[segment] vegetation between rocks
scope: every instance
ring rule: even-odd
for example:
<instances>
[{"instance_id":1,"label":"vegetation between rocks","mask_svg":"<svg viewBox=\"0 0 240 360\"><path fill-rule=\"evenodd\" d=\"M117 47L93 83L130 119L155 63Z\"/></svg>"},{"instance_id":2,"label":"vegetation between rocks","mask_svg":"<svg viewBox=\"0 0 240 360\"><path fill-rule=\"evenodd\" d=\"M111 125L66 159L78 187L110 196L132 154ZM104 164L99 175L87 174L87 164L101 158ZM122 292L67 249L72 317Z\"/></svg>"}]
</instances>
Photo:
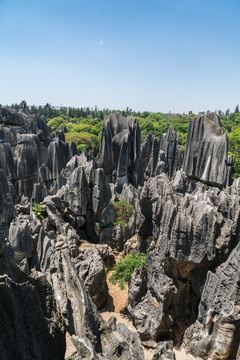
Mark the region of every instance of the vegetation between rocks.
<instances>
[{"instance_id":1,"label":"vegetation between rocks","mask_svg":"<svg viewBox=\"0 0 240 360\"><path fill-rule=\"evenodd\" d=\"M113 225L116 226L116 225L125 226L129 221L129 219L132 215L134 211L134 206L128 202L124 200L120 200L122 201L114 202L113 203L114 208L115 212L115 217Z\"/></svg>"},{"instance_id":2,"label":"vegetation between rocks","mask_svg":"<svg viewBox=\"0 0 240 360\"><path fill-rule=\"evenodd\" d=\"M34 201L32 208L32 212L35 213L36 216L41 220L43 220L45 218L45 214L46 214L45 210L42 205L42 203L35 203Z\"/></svg>"},{"instance_id":3,"label":"vegetation between rocks","mask_svg":"<svg viewBox=\"0 0 240 360\"><path fill-rule=\"evenodd\" d=\"M112 284L118 284L118 285L122 291L124 288L124 284L129 281L135 269L142 268L142 269L146 268L146 261L147 253L140 253L139 255L134 252L132 252L132 253L128 255L123 259L119 261L115 264L113 268L114 272L112 274L109 279Z\"/></svg>"}]
</instances>

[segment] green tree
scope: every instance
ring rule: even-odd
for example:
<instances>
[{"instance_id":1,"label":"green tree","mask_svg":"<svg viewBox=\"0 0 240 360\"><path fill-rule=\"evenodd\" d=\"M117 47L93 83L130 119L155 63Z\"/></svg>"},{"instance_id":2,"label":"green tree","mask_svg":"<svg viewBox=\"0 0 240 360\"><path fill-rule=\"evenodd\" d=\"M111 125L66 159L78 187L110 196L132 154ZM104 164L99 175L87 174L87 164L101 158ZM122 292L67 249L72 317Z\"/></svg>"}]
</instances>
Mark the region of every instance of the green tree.
<instances>
[{"instance_id":1,"label":"green tree","mask_svg":"<svg viewBox=\"0 0 240 360\"><path fill-rule=\"evenodd\" d=\"M150 115L148 111L144 111L141 115L141 117L145 119Z\"/></svg>"},{"instance_id":2,"label":"green tree","mask_svg":"<svg viewBox=\"0 0 240 360\"><path fill-rule=\"evenodd\" d=\"M146 253L142 253L138 255L134 252L131 252L133 253L127 255L123 260L118 261L115 265L113 269L114 271L110 278L110 282L114 284L118 283L119 288L122 290L124 289L124 284L129 281L135 269L142 268L142 269L146 268L146 259L147 255Z\"/></svg>"},{"instance_id":3,"label":"green tree","mask_svg":"<svg viewBox=\"0 0 240 360\"><path fill-rule=\"evenodd\" d=\"M230 153L232 153L234 157L234 162L233 166L232 179L240 177L240 127L237 127L229 136L229 149Z\"/></svg>"},{"instance_id":4,"label":"green tree","mask_svg":"<svg viewBox=\"0 0 240 360\"><path fill-rule=\"evenodd\" d=\"M66 124L65 120L61 117L56 117L49 120L47 124L51 127L54 132L60 128L61 126Z\"/></svg>"}]
</instances>

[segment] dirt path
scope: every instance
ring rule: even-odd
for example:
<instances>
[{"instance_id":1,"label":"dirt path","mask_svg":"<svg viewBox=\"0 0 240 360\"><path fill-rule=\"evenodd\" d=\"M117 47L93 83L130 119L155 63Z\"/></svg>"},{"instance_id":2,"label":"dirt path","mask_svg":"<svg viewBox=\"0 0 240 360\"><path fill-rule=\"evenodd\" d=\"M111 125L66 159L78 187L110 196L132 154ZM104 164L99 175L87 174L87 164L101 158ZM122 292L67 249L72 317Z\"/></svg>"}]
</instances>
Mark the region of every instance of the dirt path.
<instances>
[{"instance_id":1,"label":"dirt path","mask_svg":"<svg viewBox=\"0 0 240 360\"><path fill-rule=\"evenodd\" d=\"M124 323L132 332L137 332L129 316L124 315L123 311L128 305L128 286L126 283L124 290L121 290L118 285L114 285L109 281L112 271L109 271L107 275L107 282L109 290L109 295L106 303L103 308L100 309L100 312L104 320L108 321L111 316L115 316L118 322ZM175 356L176 360L195 360L191 355L187 355L183 349L180 351L174 349ZM153 349L147 349L143 347L144 351L145 360L152 360L153 355L154 351Z\"/></svg>"},{"instance_id":2,"label":"dirt path","mask_svg":"<svg viewBox=\"0 0 240 360\"><path fill-rule=\"evenodd\" d=\"M123 310L128 306L128 287L127 283L122 291L117 285L113 285L109 280L110 275L111 277L112 271L109 271L107 275L107 282L109 290L109 295L106 303L103 308L100 309L100 313L106 322L111 316L115 316L118 322L124 323L132 332L137 332L131 320L128 316L123 314ZM153 354L153 350L144 349L145 360L152 360Z\"/></svg>"},{"instance_id":3,"label":"dirt path","mask_svg":"<svg viewBox=\"0 0 240 360\"><path fill-rule=\"evenodd\" d=\"M109 296L106 303L102 309L100 311L101 313L108 312L114 312L118 313L127 306L128 306L128 287L127 283L122 291L117 284L115 285L111 283L109 279L113 272L114 271L109 271L107 274L107 283L109 291Z\"/></svg>"},{"instance_id":4,"label":"dirt path","mask_svg":"<svg viewBox=\"0 0 240 360\"><path fill-rule=\"evenodd\" d=\"M100 309L100 312L103 318L107 321L110 317L114 315L116 317L117 321L117 322L121 322L125 324L131 331L136 332L136 330L132 323L132 322L127 315L124 315L123 311L128 305L128 287L127 283L122 291L117 284L115 285L110 282L109 279L113 271L109 271L107 275L107 282L109 290L109 295L107 301L104 306L104 307Z\"/></svg>"}]
</instances>

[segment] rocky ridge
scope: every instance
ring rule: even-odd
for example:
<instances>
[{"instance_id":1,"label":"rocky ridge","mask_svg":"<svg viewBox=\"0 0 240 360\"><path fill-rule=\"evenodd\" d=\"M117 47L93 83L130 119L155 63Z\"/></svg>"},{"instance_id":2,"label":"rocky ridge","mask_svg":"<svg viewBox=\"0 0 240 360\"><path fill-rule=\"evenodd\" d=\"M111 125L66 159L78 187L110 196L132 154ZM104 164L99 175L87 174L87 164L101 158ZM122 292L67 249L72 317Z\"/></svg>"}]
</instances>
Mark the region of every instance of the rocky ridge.
<instances>
[{"instance_id":1,"label":"rocky ridge","mask_svg":"<svg viewBox=\"0 0 240 360\"><path fill-rule=\"evenodd\" d=\"M197 116L191 120L185 154L178 143L178 136L171 128L158 139L150 133L142 144L138 122L132 116L125 119L117 112L104 119L100 152L96 160L85 152L78 154L76 145L65 143L63 130L53 134L51 130L39 116L28 114L25 102L21 102L19 112L3 108L0 123L0 285L1 296L0 307L0 319L5 337L0 338L0 347L2 359L64 359L66 350L65 335L69 333L75 350L70 359L144 359L143 346L154 349L153 359L174 359L173 346L182 345L186 352L200 359L240 359L239 286L239 229L239 193L240 189L239 178L230 186L231 160L227 156L228 142L227 134L222 134L219 117L215 114ZM111 267L114 262L114 252L123 250L134 234L136 238L135 251L148 251L146 270L136 270L129 283L128 309L137 333L133 333L123 324L117 324L114 318L104 321L97 309L103 306L108 294L105 271L106 266ZM127 225L110 227L114 220L115 213L112 201L125 200L133 204L135 210ZM44 220L39 220L31 210L33 202L43 202L46 214ZM14 341L7 342L8 337Z\"/></svg>"}]
</instances>

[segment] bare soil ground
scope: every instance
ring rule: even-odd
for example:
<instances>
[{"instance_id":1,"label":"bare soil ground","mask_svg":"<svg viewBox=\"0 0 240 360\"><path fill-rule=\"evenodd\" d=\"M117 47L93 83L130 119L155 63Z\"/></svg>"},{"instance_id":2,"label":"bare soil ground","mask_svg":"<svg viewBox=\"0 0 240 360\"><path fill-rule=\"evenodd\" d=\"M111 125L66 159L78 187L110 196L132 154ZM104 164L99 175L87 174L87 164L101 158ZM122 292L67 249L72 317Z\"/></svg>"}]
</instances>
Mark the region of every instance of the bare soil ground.
<instances>
[{"instance_id":1,"label":"bare soil ground","mask_svg":"<svg viewBox=\"0 0 240 360\"><path fill-rule=\"evenodd\" d=\"M128 305L128 288L127 283L122 291L117 284L115 285L110 282L109 279L113 271L109 271L107 275L107 282L109 290L109 296L106 303L103 308L99 309L103 318L107 321L111 316L115 316L118 322L124 323L131 331L136 332L136 329L133 324L129 316L123 314L124 310ZM144 349L145 360L151 360L153 355L153 350Z\"/></svg>"},{"instance_id":2,"label":"bare soil ground","mask_svg":"<svg viewBox=\"0 0 240 360\"><path fill-rule=\"evenodd\" d=\"M109 271L107 275L107 282L109 290L109 295L107 301L104 306L104 307L100 309L101 314L103 318L107 321L111 316L115 316L118 322L124 323L131 331L136 332L136 329L133 324L131 318L127 315L125 315L123 310L128 306L128 287L126 283L124 290L120 289L117 284L115 285L110 282L109 279L113 271ZM192 356L185 353L184 349L178 350L174 349L176 360L195 360ZM152 360L153 355L154 351L153 349L147 349L143 346L144 350L145 360Z\"/></svg>"}]
</instances>

